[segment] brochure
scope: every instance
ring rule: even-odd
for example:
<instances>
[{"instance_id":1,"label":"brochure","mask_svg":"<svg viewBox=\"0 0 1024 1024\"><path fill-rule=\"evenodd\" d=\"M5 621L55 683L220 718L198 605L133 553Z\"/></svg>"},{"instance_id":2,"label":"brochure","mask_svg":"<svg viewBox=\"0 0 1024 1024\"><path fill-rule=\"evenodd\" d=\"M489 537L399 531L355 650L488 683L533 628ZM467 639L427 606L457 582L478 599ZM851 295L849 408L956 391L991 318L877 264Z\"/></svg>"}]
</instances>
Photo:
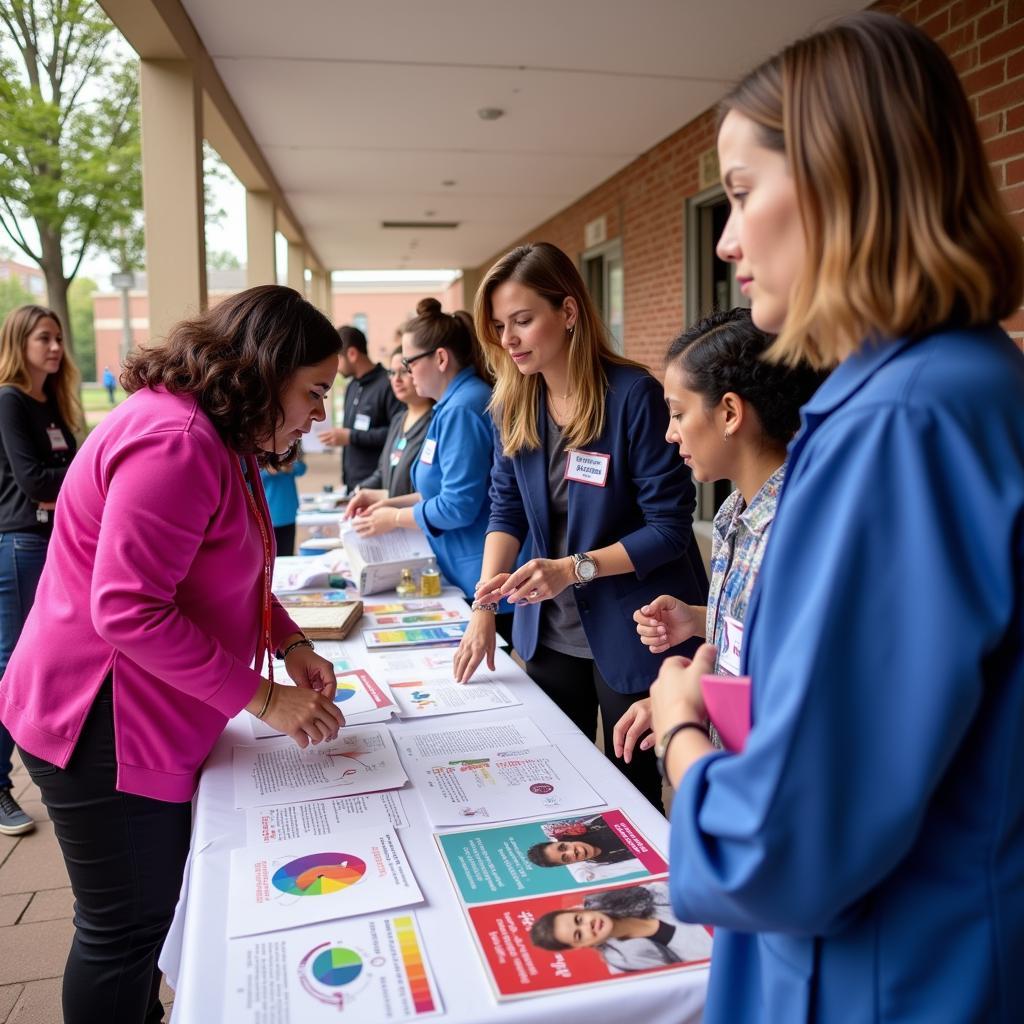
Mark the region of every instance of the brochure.
<instances>
[{"instance_id":1,"label":"brochure","mask_svg":"<svg viewBox=\"0 0 1024 1024\"><path fill-rule=\"evenodd\" d=\"M468 625L467 621L459 621L420 627L378 628L362 630L362 634L368 650L421 646L458 645Z\"/></svg>"},{"instance_id":2,"label":"brochure","mask_svg":"<svg viewBox=\"0 0 1024 1024\"><path fill-rule=\"evenodd\" d=\"M517 747L548 745L548 739L531 719L519 718L483 725L440 728L431 730L401 731L397 734L397 740L401 753L412 759L436 758Z\"/></svg>"},{"instance_id":3,"label":"brochure","mask_svg":"<svg viewBox=\"0 0 1024 1024\"><path fill-rule=\"evenodd\" d=\"M389 683L390 691L397 701L402 719L422 718L440 715L457 714L522 704L520 700L511 693L507 687L498 682L476 682L468 684L456 683L449 678L437 678Z\"/></svg>"},{"instance_id":4,"label":"brochure","mask_svg":"<svg viewBox=\"0 0 1024 1024\"><path fill-rule=\"evenodd\" d=\"M511 823L489 828L476 828L434 835L457 892L465 905L590 887L612 880L640 879L667 872L669 864L621 810L608 810L596 814L548 819L526 823Z\"/></svg>"},{"instance_id":5,"label":"brochure","mask_svg":"<svg viewBox=\"0 0 1024 1024\"><path fill-rule=\"evenodd\" d=\"M344 836L351 828L374 827L406 828L408 822L400 794L396 791L344 797L248 809L246 813L246 827L247 845L252 849L309 837Z\"/></svg>"}]
</instances>

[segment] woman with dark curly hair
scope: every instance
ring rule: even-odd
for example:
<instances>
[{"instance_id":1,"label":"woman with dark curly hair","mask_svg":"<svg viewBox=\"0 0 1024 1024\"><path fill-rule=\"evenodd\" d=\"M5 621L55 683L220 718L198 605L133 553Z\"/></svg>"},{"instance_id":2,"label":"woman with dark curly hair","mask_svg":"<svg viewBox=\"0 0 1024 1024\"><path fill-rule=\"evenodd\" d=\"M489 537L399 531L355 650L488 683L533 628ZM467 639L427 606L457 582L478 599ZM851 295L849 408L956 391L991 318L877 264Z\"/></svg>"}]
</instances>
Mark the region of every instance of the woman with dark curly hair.
<instances>
[{"instance_id":1,"label":"woman with dark curly hair","mask_svg":"<svg viewBox=\"0 0 1024 1024\"><path fill-rule=\"evenodd\" d=\"M0 709L53 821L76 899L76 931L64 975L63 1005L65 1022L150 1022L162 1019L156 959L175 906L189 844L191 805L199 769L229 718L245 709L304 746L333 738L344 721L332 700L336 683L331 663L321 658L269 592L274 543L258 465L286 466L302 433L324 418L324 398L335 376L339 337L329 321L292 289L270 286L247 290L173 329L165 344L137 352L121 378L130 395L90 435L65 477L47 561L32 609L4 677ZM279 650L295 686L275 684L269 659Z\"/></svg>"},{"instance_id":2,"label":"woman with dark curly hair","mask_svg":"<svg viewBox=\"0 0 1024 1024\"><path fill-rule=\"evenodd\" d=\"M745 616L768 540L785 471L787 446L800 425L799 408L809 400L826 375L803 364L794 367L768 362L763 357L775 338L754 326L749 309L738 308L711 314L684 331L669 346L663 387L671 421L666 439L674 445L698 482L730 480L738 485L718 510L713 523L710 589L707 606L690 605L674 596L660 595L633 615L641 642L657 655L696 636L716 645L716 672L737 676ZM654 747L649 697L634 703L616 723L613 733L614 753L629 763L639 739L641 751Z\"/></svg>"}]
</instances>

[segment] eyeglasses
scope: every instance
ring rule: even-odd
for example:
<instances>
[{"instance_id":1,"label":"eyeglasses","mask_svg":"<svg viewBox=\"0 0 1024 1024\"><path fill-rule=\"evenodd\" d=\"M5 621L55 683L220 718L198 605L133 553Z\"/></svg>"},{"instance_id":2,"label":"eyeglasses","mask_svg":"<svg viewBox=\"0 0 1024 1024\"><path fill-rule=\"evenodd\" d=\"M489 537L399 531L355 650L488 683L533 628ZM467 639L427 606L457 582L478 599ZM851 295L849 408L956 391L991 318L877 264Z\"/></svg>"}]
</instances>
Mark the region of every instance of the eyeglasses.
<instances>
[{"instance_id":1,"label":"eyeglasses","mask_svg":"<svg viewBox=\"0 0 1024 1024\"><path fill-rule=\"evenodd\" d=\"M427 356L431 355L438 350L441 346L436 346L411 358L402 357L401 362L403 367L407 372L411 372L411 368L413 363Z\"/></svg>"},{"instance_id":2,"label":"eyeglasses","mask_svg":"<svg viewBox=\"0 0 1024 1024\"><path fill-rule=\"evenodd\" d=\"M388 377L393 379L410 375L411 371L403 366L402 368L396 369L388 369L386 372Z\"/></svg>"}]
</instances>

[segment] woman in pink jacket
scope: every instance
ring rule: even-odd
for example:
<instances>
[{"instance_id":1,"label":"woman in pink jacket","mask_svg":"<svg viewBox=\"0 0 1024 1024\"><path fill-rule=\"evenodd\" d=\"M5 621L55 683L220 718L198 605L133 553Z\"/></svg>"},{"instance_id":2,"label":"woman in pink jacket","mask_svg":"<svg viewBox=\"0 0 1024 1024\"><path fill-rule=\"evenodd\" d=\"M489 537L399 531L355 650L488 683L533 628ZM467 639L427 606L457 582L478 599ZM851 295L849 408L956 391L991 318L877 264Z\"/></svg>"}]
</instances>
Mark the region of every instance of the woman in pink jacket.
<instances>
[{"instance_id":1,"label":"woman in pink jacket","mask_svg":"<svg viewBox=\"0 0 1024 1024\"><path fill-rule=\"evenodd\" d=\"M173 914L189 844L191 804L199 770L228 719L244 709L291 736L300 747L335 737L344 720L333 702L335 675L269 592L275 546L258 465L287 465L302 432L324 417L324 398L335 377L340 338L328 320L293 290L270 285L245 291L173 329L165 344L133 354L121 379L130 395L91 433L66 476L37 598L0 686L0 718L15 738L28 771L40 788L63 852L76 900L76 932L64 974L64 1021L136 1024L160 1020L158 953ZM274 683L268 655L280 651L295 686Z\"/></svg>"}]
</instances>

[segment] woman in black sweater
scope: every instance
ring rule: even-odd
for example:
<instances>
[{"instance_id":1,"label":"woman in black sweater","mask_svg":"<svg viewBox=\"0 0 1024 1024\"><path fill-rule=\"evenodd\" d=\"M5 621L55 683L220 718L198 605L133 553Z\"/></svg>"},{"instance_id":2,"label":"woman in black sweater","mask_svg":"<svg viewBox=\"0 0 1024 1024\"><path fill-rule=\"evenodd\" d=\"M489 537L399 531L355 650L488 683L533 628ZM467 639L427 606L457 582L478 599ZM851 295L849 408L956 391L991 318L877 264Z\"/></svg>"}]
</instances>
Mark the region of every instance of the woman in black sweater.
<instances>
[{"instance_id":1,"label":"woman in black sweater","mask_svg":"<svg viewBox=\"0 0 1024 1024\"><path fill-rule=\"evenodd\" d=\"M77 446L75 432L82 429L84 416L77 396L79 376L64 348L62 327L56 314L42 306L28 305L9 312L0 329L0 682L34 599L45 558L59 490ZM34 829L34 823L15 801L11 789L13 740L5 727L0 723L0 834L19 835Z\"/></svg>"}]
</instances>

